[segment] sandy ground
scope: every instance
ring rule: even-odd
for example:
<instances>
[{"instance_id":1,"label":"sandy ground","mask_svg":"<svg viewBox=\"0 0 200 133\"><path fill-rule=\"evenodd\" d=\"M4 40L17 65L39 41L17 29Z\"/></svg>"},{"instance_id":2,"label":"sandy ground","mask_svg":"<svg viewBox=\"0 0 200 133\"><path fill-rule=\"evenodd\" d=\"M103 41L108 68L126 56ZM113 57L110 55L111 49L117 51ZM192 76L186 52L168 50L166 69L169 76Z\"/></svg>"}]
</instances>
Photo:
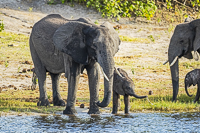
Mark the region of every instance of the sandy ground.
<instances>
[{"instance_id":1,"label":"sandy ground","mask_svg":"<svg viewBox=\"0 0 200 133\"><path fill-rule=\"evenodd\" d=\"M122 42L118 52L115 56L117 57L134 56L132 57L138 56L134 59L138 60L136 64L133 64L133 68L137 70L137 66L155 66L160 64L167 60L167 55L168 47L170 39L172 33L168 31L168 25L162 26L151 24L142 23L135 21L131 21L128 19L122 19L118 22L113 22L107 19L101 17L100 13L82 6L76 5L73 7L66 5L59 4L55 5L50 5L46 4L46 1L28 0L25 3L25 0L0 0L0 20L3 20L5 27L5 31L8 31L30 35L32 26L39 20L48 14L57 13L69 19L74 18L86 17L90 18L93 22L98 21L100 24L106 21L110 21L113 25L121 25L122 29L119 29L119 35L123 35L138 38L146 38L150 35L154 36L155 42L147 44L143 43L138 43ZM31 82L32 73L18 73L18 67L25 68L30 68L30 64L18 64L16 67L16 62L10 60L9 65L6 69L4 64L0 65L0 86L4 89L1 91L5 91L8 86L11 85L10 88L16 87L17 89L30 88L32 81ZM124 66L116 66L123 68L128 72L130 77L137 79L151 79L160 78L169 80L172 77L163 75L163 73L149 73L144 70L144 72L132 74L131 69ZM47 88L51 88L51 83L49 79L47 82ZM61 82L66 82L66 78L61 78ZM87 84L86 80L83 79L79 82L84 82ZM141 57L137 55L147 55ZM23 77L21 78L15 78L18 77Z\"/></svg>"}]
</instances>

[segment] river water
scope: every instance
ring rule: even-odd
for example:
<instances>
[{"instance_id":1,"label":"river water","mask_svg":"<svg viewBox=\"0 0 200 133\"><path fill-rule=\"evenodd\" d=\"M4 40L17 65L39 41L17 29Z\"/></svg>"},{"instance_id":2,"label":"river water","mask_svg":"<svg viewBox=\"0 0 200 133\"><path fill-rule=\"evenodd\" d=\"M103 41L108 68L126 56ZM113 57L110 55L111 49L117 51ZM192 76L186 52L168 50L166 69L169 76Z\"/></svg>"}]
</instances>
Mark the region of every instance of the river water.
<instances>
[{"instance_id":1,"label":"river water","mask_svg":"<svg viewBox=\"0 0 200 133\"><path fill-rule=\"evenodd\" d=\"M100 133L105 132L114 132L112 133L121 132L151 132L188 132L200 132L200 112L196 113L131 113L128 115L114 115L105 113L100 115L89 115L85 113L80 113L74 116L63 115L59 114L53 115L31 115L33 116L28 115L18 116L14 115L8 116L0 116L0 133L11 132L69 132L79 132L83 133L94 132Z\"/></svg>"}]
</instances>

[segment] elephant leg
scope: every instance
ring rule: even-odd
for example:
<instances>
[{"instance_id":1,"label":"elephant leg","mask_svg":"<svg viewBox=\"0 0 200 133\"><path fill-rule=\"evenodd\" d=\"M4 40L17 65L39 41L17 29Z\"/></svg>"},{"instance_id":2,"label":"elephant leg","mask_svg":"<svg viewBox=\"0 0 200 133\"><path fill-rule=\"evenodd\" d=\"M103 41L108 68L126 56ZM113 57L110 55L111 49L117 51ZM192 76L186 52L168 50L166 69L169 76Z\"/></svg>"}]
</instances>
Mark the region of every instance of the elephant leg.
<instances>
[{"instance_id":1,"label":"elephant leg","mask_svg":"<svg viewBox=\"0 0 200 133\"><path fill-rule=\"evenodd\" d=\"M93 62L88 65L86 67L87 72L88 76L89 87L90 93L90 107L88 113L89 114L100 114L99 108L96 103L98 102L99 92L99 87L100 77L100 73L97 62Z\"/></svg>"},{"instance_id":2,"label":"elephant leg","mask_svg":"<svg viewBox=\"0 0 200 133\"><path fill-rule=\"evenodd\" d=\"M126 95L125 93L124 98L125 110L125 114L128 114L129 112L130 106L130 102L129 95Z\"/></svg>"},{"instance_id":3,"label":"elephant leg","mask_svg":"<svg viewBox=\"0 0 200 133\"><path fill-rule=\"evenodd\" d=\"M113 107L112 114L117 114L118 108L119 105L118 105L120 101L119 94L114 91L113 92Z\"/></svg>"},{"instance_id":4,"label":"elephant leg","mask_svg":"<svg viewBox=\"0 0 200 133\"><path fill-rule=\"evenodd\" d=\"M36 75L38 75L38 80L39 86L40 96L39 103L38 101L37 106L49 106L50 104L48 100L46 89L46 70L45 69L41 70L42 69L37 70L37 67L35 67L36 71ZM38 71L40 72L37 72Z\"/></svg>"},{"instance_id":5,"label":"elephant leg","mask_svg":"<svg viewBox=\"0 0 200 133\"><path fill-rule=\"evenodd\" d=\"M40 94L39 103L38 101L37 106L48 106L50 105L48 99L46 89L46 69L43 65L40 59L37 54L37 52L36 52L34 47L33 46L32 42L30 40L30 46L32 58L34 65L35 69L34 69L36 74L38 78L38 81Z\"/></svg>"},{"instance_id":6,"label":"elephant leg","mask_svg":"<svg viewBox=\"0 0 200 133\"><path fill-rule=\"evenodd\" d=\"M196 103L197 100L198 102L200 95L200 83L198 83L197 87L198 85L197 92L197 93L195 97L194 103Z\"/></svg>"},{"instance_id":7,"label":"elephant leg","mask_svg":"<svg viewBox=\"0 0 200 133\"><path fill-rule=\"evenodd\" d=\"M63 112L63 114L73 114L77 113L75 109L76 97L76 93L78 88L78 84L80 76L82 64L81 66L80 64L73 61L70 61L73 59L69 60L68 64L64 64L68 66L66 66L67 71L66 69L66 75L68 82L68 92L67 103L66 108Z\"/></svg>"},{"instance_id":8,"label":"elephant leg","mask_svg":"<svg viewBox=\"0 0 200 133\"><path fill-rule=\"evenodd\" d=\"M62 99L60 93L59 83L60 75L62 74L56 74L50 73L52 81L53 95L53 102L54 106L65 106L65 103Z\"/></svg>"}]
</instances>

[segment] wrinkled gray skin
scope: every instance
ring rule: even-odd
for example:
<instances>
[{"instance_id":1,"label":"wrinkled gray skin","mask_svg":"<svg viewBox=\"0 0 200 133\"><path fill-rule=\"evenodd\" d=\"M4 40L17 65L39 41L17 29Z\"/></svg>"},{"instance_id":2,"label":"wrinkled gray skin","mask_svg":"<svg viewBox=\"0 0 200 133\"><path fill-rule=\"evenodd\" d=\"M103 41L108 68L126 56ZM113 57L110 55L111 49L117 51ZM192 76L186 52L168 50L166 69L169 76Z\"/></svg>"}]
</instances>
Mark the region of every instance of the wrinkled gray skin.
<instances>
[{"instance_id":1,"label":"wrinkled gray skin","mask_svg":"<svg viewBox=\"0 0 200 133\"><path fill-rule=\"evenodd\" d=\"M128 78L128 74L122 69L119 68L117 69L122 76L122 77L117 74L116 69L114 72L113 90L113 107L112 114L117 114L118 109L120 102L120 95L123 95L124 97L125 110L125 114L128 114L129 113L130 105L129 101L129 96L133 96L137 98L145 98L148 96L140 96L136 95L134 91L135 87L133 80L129 77Z\"/></svg>"},{"instance_id":2,"label":"wrinkled gray skin","mask_svg":"<svg viewBox=\"0 0 200 133\"><path fill-rule=\"evenodd\" d=\"M53 97L53 104L56 106L62 106L66 104L62 99L60 95L59 86L59 79L61 73L65 73L68 83L68 93L66 109L62 112L65 114L75 114L76 112L75 108L76 94L78 88L78 84L81 72L85 69L87 70L88 78L89 82L90 98L90 105L89 114L99 114L99 107L106 107L110 103L113 83L114 61L113 57L118 50L120 44L120 40L118 35L113 28L108 22L102 25L98 26L94 24L88 19L82 18L75 20L68 20L64 18L57 14L51 14L42 19L33 26L32 32L30 38L30 49L33 62L35 67L35 71L38 78L40 94L40 98L37 106L45 106L49 105L46 90L46 72L50 73L52 79ZM99 64L107 76L109 80L104 79L104 98L102 102L98 102L98 94L100 77Z\"/></svg>"},{"instance_id":3,"label":"wrinkled gray skin","mask_svg":"<svg viewBox=\"0 0 200 133\"><path fill-rule=\"evenodd\" d=\"M191 55L193 54L190 52L194 51L195 53L199 53L200 51L200 19L198 19L190 22L188 22L177 25L171 38L168 50L168 60L170 64L172 63L176 56L178 56L178 58L184 57L188 59L193 59L193 56L197 61L198 57L198 54ZM176 60L175 64L170 67L172 80L173 90L173 96L172 101L176 101L177 95L178 95L179 85L179 73L178 60Z\"/></svg>"},{"instance_id":4,"label":"wrinkled gray skin","mask_svg":"<svg viewBox=\"0 0 200 133\"><path fill-rule=\"evenodd\" d=\"M187 74L185 77L184 84L185 82L185 90L187 94L187 95L191 97L193 95L190 95L187 89L189 89L187 88L191 86L191 85L195 86L197 83L198 88L197 89L197 93L195 98L194 103L199 100L200 94L200 69L197 69L193 70L188 73Z\"/></svg>"}]
</instances>

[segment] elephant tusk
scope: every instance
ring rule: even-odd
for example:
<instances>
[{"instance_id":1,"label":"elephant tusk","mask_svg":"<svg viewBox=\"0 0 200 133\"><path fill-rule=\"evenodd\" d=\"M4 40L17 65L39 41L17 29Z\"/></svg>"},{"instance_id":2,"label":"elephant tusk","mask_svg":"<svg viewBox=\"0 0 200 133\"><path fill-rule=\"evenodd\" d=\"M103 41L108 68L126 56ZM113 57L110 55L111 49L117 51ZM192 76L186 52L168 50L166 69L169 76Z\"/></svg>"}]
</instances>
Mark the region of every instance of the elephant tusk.
<instances>
[{"instance_id":1,"label":"elephant tusk","mask_svg":"<svg viewBox=\"0 0 200 133\"><path fill-rule=\"evenodd\" d=\"M198 61L199 59L199 54L196 50L194 53L194 57L195 61Z\"/></svg>"},{"instance_id":2,"label":"elephant tusk","mask_svg":"<svg viewBox=\"0 0 200 133\"><path fill-rule=\"evenodd\" d=\"M170 67L174 65L178 58L178 56L176 56L170 65Z\"/></svg>"},{"instance_id":3,"label":"elephant tusk","mask_svg":"<svg viewBox=\"0 0 200 133\"><path fill-rule=\"evenodd\" d=\"M147 98L149 97L146 97L148 102L152 104L150 105L153 105L153 103L151 103L149 99Z\"/></svg>"},{"instance_id":4,"label":"elephant tusk","mask_svg":"<svg viewBox=\"0 0 200 133\"><path fill-rule=\"evenodd\" d=\"M123 77L120 73L116 68L115 66L114 68L115 70L119 76L123 78Z\"/></svg>"},{"instance_id":5,"label":"elephant tusk","mask_svg":"<svg viewBox=\"0 0 200 133\"><path fill-rule=\"evenodd\" d=\"M107 81L109 81L108 77L107 77L99 63L98 62L99 66L99 67L103 75Z\"/></svg>"},{"instance_id":6,"label":"elephant tusk","mask_svg":"<svg viewBox=\"0 0 200 133\"><path fill-rule=\"evenodd\" d=\"M164 62L163 65L164 65L169 62L168 60Z\"/></svg>"}]
</instances>

